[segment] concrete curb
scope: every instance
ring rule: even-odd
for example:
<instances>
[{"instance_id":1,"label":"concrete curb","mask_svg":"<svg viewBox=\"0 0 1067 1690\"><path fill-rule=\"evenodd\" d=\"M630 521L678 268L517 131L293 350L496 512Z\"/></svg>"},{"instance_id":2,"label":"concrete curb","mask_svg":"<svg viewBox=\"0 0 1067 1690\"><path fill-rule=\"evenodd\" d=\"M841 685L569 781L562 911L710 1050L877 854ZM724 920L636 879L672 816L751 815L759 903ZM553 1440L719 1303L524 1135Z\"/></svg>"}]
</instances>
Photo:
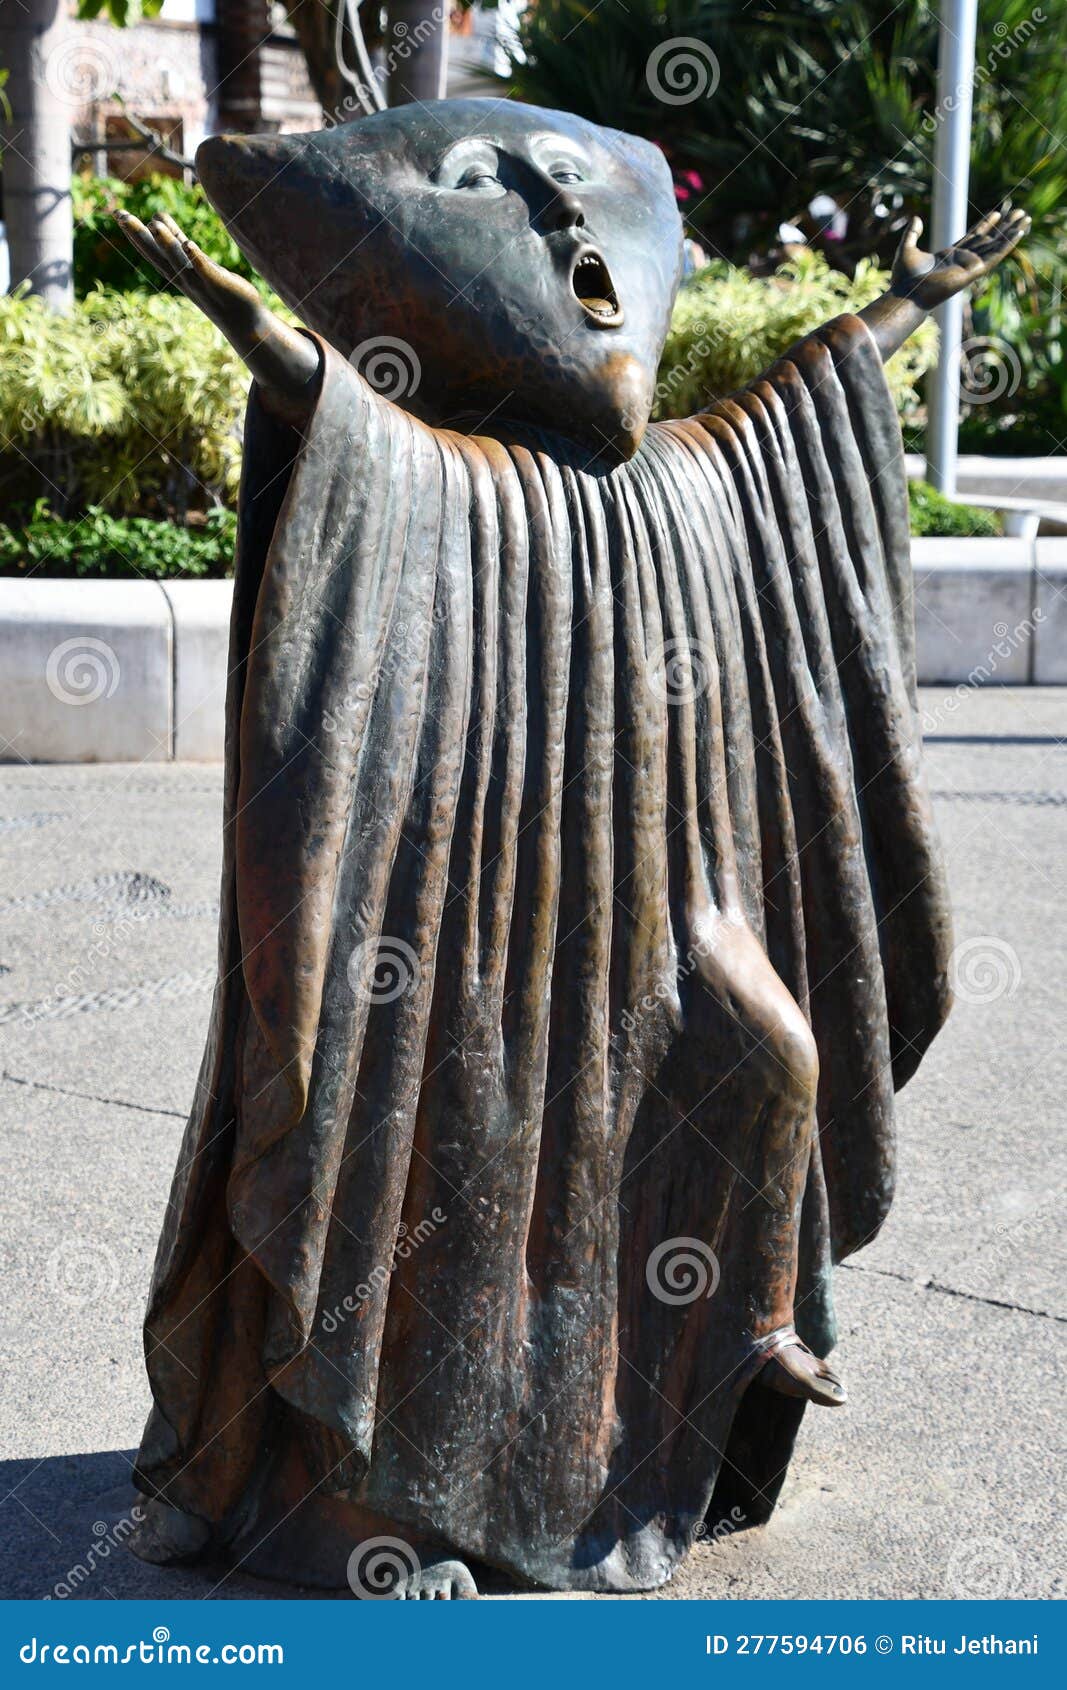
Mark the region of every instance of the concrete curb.
<instances>
[{"instance_id":1,"label":"concrete curb","mask_svg":"<svg viewBox=\"0 0 1067 1690\"><path fill-rule=\"evenodd\" d=\"M173 696L174 626L167 599L158 583L142 581L22 580L0 579L0 757L5 761L57 762L169 760L173 753Z\"/></svg>"},{"instance_id":2,"label":"concrete curb","mask_svg":"<svg viewBox=\"0 0 1067 1690\"><path fill-rule=\"evenodd\" d=\"M0 761L42 762L216 760L222 757L231 582L182 580L159 583L139 581L23 580L0 578ZM930 539L912 541L919 683L968 687L993 684L1067 684L1067 539Z\"/></svg>"},{"instance_id":3,"label":"concrete curb","mask_svg":"<svg viewBox=\"0 0 1067 1690\"><path fill-rule=\"evenodd\" d=\"M958 459L956 497L965 503L971 494L1032 499L1039 502L1067 503L1067 454L1044 457L1012 458L965 454ZM904 457L908 479L924 479L926 466L922 455L910 453Z\"/></svg>"}]
</instances>

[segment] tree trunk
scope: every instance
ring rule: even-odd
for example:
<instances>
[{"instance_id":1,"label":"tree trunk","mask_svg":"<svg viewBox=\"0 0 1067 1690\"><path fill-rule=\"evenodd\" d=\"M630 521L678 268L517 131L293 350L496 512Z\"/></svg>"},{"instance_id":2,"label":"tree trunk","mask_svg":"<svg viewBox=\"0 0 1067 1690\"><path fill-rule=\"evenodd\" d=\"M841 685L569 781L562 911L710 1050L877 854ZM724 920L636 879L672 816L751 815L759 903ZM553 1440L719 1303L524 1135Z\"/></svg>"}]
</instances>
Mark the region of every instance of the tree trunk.
<instances>
[{"instance_id":1,"label":"tree trunk","mask_svg":"<svg viewBox=\"0 0 1067 1690\"><path fill-rule=\"evenodd\" d=\"M446 89L450 23L450 7L445 0L389 0L389 20L387 40L388 88L389 105L395 106L418 101L427 102L444 97Z\"/></svg>"},{"instance_id":2,"label":"tree trunk","mask_svg":"<svg viewBox=\"0 0 1067 1690\"><path fill-rule=\"evenodd\" d=\"M389 0L385 45L385 70L389 105L443 98L446 83L449 33L449 7L445 0ZM303 52L312 86L327 118L334 120L359 117L361 107L352 96L353 83L359 80L353 45L346 32L344 47L348 68L339 65L337 47L337 0L286 0L286 10ZM360 16L369 49L376 47L378 7L365 3Z\"/></svg>"},{"instance_id":3,"label":"tree trunk","mask_svg":"<svg viewBox=\"0 0 1067 1690\"><path fill-rule=\"evenodd\" d=\"M312 87L326 117L336 121L359 114L359 106L346 111L345 100L350 91L348 81L338 61L337 50L337 0L286 0L286 13L297 37L307 68Z\"/></svg>"},{"instance_id":4,"label":"tree trunk","mask_svg":"<svg viewBox=\"0 0 1067 1690\"><path fill-rule=\"evenodd\" d=\"M55 311L69 310L73 297L70 104L64 79L71 67L69 25L63 0L4 0L0 7L0 62L9 72L5 90L11 113L0 111L4 214L10 257L12 289L25 280Z\"/></svg>"}]
</instances>

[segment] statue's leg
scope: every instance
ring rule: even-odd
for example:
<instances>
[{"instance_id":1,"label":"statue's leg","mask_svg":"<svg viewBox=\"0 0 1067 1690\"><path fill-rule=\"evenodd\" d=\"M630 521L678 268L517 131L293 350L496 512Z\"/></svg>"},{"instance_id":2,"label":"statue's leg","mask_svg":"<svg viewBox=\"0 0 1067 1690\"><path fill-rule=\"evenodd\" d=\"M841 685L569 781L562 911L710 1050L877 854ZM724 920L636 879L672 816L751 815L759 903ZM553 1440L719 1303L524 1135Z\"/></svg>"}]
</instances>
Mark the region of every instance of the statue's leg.
<instances>
[{"instance_id":1,"label":"statue's leg","mask_svg":"<svg viewBox=\"0 0 1067 1690\"><path fill-rule=\"evenodd\" d=\"M745 1205L763 1206L761 1234L768 1271L755 1299L753 1332L757 1353L763 1357L759 1378L764 1387L827 1407L845 1403L845 1390L827 1363L804 1344L794 1328L800 1218L814 1129L819 1062L814 1037L804 1015L747 926L737 922L723 925L699 962L702 983L735 1027L739 1055L737 1061L756 1112L756 1129L746 1173L751 1189L742 1200Z\"/></svg>"}]
</instances>

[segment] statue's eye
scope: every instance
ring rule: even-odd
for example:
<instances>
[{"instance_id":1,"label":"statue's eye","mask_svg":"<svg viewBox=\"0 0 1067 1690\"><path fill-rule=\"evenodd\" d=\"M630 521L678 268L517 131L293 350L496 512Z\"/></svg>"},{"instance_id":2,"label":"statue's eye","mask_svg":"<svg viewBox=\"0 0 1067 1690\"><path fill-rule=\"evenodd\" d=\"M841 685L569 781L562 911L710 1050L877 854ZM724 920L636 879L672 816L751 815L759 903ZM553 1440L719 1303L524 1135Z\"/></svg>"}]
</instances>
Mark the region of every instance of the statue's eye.
<instances>
[{"instance_id":1,"label":"statue's eye","mask_svg":"<svg viewBox=\"0 0 1067 1690\"><path fill-rule=\"evenodd\" d=\"M567 169L557 169L552 172L553 178L562 185L571 185L580 183L583 179L578 171Z\"/></svg>"},{"instance_id":2,"label":"statue's eye","mask_svg":"<svg viewBox=\"0 0 1067 1690\"><path fill-rule=\"evenodd\" d=\"M484 168L472 168L461 177L457 186L464 189L469 188L479 188L483 190L487 188L493 188L500 185L498 176L493 172Z\"/></svg>"}]
</instances>

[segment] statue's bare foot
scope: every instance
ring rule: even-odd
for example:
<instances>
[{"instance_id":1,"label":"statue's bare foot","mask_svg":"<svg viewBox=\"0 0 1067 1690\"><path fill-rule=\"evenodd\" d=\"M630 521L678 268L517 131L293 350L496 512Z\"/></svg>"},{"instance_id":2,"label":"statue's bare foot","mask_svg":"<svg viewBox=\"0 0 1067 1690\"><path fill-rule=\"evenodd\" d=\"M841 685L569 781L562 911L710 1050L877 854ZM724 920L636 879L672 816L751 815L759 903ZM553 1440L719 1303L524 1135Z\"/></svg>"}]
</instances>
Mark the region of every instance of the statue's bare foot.
<instances>
[{"instance_id":1,"label":"statue's bare foot","mask_svg":"<svg viewBox=\"0 0 1067 1690\"><path fill-rule=\"evenodd\" d=\"M210 1528L206 1522L170 1506L156 1497L138 1504L139 1519L135 1530L126 1540L128 1546L141 1560L158 1565L178 1564L196 1560L207 1547L211 1534Z\"/></svg>"},{"instance_id":2,"label":"statue's bare foot","mask_svg":"<svg viewBox=\"0 0 1067 1690\"><path fill-rule=\"evenodd\" d=\"M467 1566L456 1558L422 1565L410 1575L401 1578L395 1592L396 1599L423 1600L475 1599L478 1595L476 1584Z\"/></svg>"},{"instance_id":3,"label":"statue's bare foot","mask_svg":"<svg viewBox=\"0 0 1067 1690\"><path fill-rule=\"evenodd\" d=\"M819 1357L803 1342L791 1327L773 1335L766 1345L767 1359L759 1376L762 1383L783 1395L810 1401L821 1406L841 1406L847 1402L847 1392L826 1361Z\"/></svg>"},{"instance_id":4,"label":"statue's bare foot","mask_svg":"<svg viewBox=\"0 0 1067 1690\"><path fill-rule=\"evenodd\" d=\"M393 1535L381 1535L363 1540L350 1554L347 1566L347 1579L353 1594L362 1600L465 1600L477 1598L478 1592L474 1578L465 1563L449 1556L445 1544L415 1543Z\"/></svg>"}]
</instances>

